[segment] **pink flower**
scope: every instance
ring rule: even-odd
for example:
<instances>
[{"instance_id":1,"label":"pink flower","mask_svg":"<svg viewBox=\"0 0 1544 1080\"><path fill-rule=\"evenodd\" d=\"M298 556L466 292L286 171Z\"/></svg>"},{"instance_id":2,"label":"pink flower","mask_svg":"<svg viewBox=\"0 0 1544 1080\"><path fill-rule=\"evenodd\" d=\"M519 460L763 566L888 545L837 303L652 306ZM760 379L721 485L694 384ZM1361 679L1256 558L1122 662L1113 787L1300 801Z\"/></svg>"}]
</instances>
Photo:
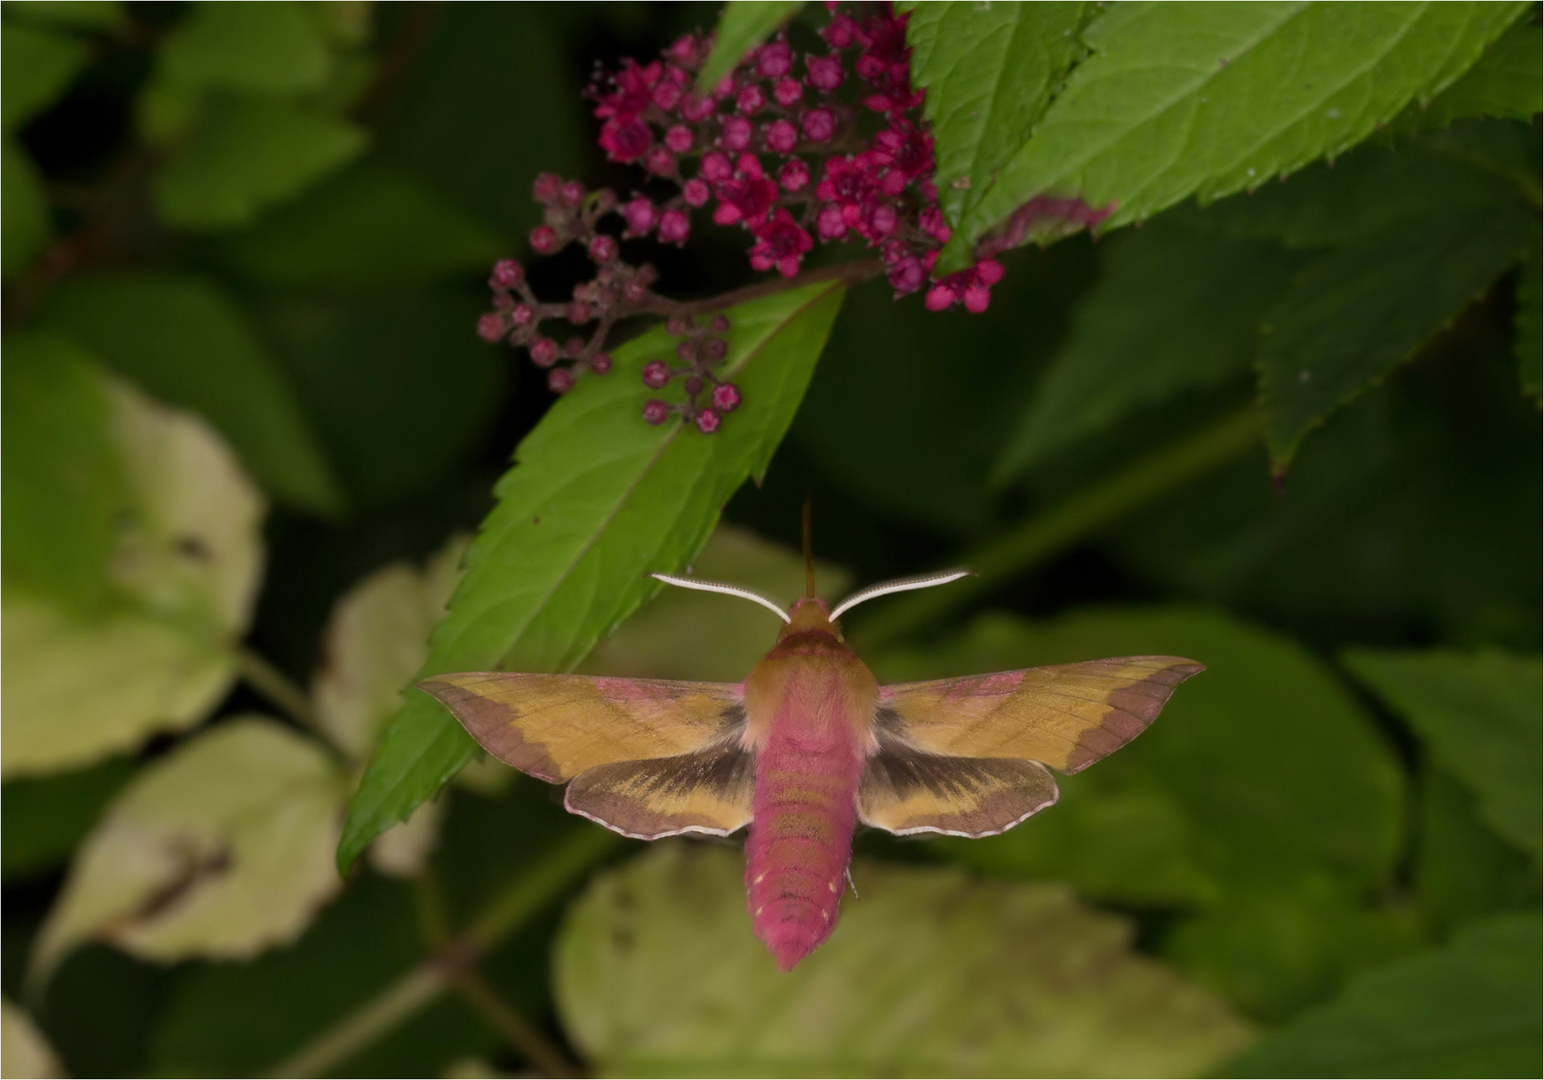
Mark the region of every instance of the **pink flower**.
<instances>
[{"instance_id":1,"label":"pink flower","mask_svg":"<svg viewBox=\"0 0 1544 1080\"><path fill-rule=\"evenodd\" d=\"M764 219L777 197L778 191L775 183L765 178L759 162L753 155L745 154L738 160L734 176L717 184L714 189L721 203L714 213L713 222L723 225L732 224L743 220L752 225Z\"/></svg>"},{"instance_id":2,"label":"pink flower","mask_svg":"<svg viewBox=\"0 0 1544 1080\"><path fill-rule=\"evenodd\" d=\"M758 242L750 251L750 262L755 270L764 271L775 267L784 278L793 277L797 272L803 255L813 247L813 240L795 221L785 208L779 208L771 220L755 230Z\"/></svg>"},{"instance_id":3,"label":"pink flower","mask_svg":"<svg viewBox=\"0 0 1544 1080\"><path fill-rule=\"evenodd\" d=\"M686 213L678 209L668 209L660 217L657 230L657 236L661 242L683 246L690 234L690 219Z\"/></svg>"}]
</instances>

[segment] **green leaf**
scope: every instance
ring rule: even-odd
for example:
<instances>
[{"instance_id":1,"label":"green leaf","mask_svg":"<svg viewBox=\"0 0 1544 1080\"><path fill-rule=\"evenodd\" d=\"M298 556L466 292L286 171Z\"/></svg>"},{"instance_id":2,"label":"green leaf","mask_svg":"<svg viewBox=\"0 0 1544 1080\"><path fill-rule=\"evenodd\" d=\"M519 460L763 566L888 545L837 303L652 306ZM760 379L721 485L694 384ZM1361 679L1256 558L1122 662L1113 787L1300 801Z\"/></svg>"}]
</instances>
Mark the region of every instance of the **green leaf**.
<instances>
[{"instance_id":1,"label":"green leaf","mask_svg":"<svg viewBox=\"0 0 1544 1080\"><path fill-rule=\"evenodd\" d=\"M1429 763L1422 771L1420 811L1413 874L1417 902L1424 920L1443 936L1461 923L1498 912L1538 906L1540 894L1539 873L1520 852L1483 821L1478 797L1442 767Z\"/></svg>"},{"instance_id":2,"label":"green leaf","mask_svg":"<svg viewBox=\"0 0 1544 1080\"><path fill-rule=\"evenodd\" d=\"M132 775L135 765L130 758L115 757L81 770L44 777L15 780L4 784L3 802L8 812L0 822L3 831L3 873L6 883L64 866L75 848L95 824L105 805Z\"/></svg>"},{"instance_id":3,"label":"green leaf","mask_svg":"<svg viewBox=\"0 0 1544 1080\"><path fill-rule=\"evenodd\" d=\"M106 30L120 25L124 18L121 6L113 0L4 0L3 9L7 21L80 30Z\"/></svg>"},{"instance_id":4,"label":"green leaf","mask_svg":"<svg viewBox=\"0 0 1544 1080\"><path fill-rule=\"evenodd\" d=\"M948 2L903 4L898 7L909 12L907 31L913 85L927 92L923 110L932 127L939 202L950 224L957 227L1011 157L1024 146L1068 69L1085 51L1078 35L1090 7L1083 3L998 3L986 5L955 0Z\"/></svg>"},{"instance_id":5,"label":"green leaf","mask_svg":"<svg viewBox=\"0 0 1544 1080\"><path fill-rule=\"evenodd\" d=\"M29 267L48 242L51 232L47 197L42 180L27 153L7 136L0 145L0 277L9 284Z\"/></svg>"},{"instance_id":6,"label":"green leaf","mask_svg":"<svg viewBox=\"0 0 1544 1080\"><path fill-rule=\"evenodd\" d=\"M109 403L101 376L92 359L65 338L35 333L7 339L0 408L3 449L4 564L7 581L27 582L73 608L89 609L106 596L108 559L115 543L117 520L127 497L109 426Z\"/></svg>"},{"instance_id":7,"label":"green leaf","mask_svg":"<svg viewBox=\"0 0 1544 1080\"><path fill-rule=\"evenodd\" d=\"M235 270L265 285L307 289L343 286L359 289L418 283L445 275L486 269L501 255L501 240L463 210L445 200L407 171L381 163L363 164L322 182L297 201L264 216L259 225L222 238L218 248Z\"/></svg>"},{"instance_id":8,"label":"green leaf","mask_svg":"<svg viewBox=\"0 0 1544 1080\"><path fill-rule=\"evenodd\" d=\"M1110 241L1102 280L1079 304L1068 340L1042 376L1040 387L995 470L1000 481L1034 465L1065 445L1112 428L1138 410L1163 404L1184 391L1215 386L1249 369L1256 350L1259 318L1288 283L1301 259L1270 242L1228 240L1198 232L1184 225L1162 221Z\"/></svg>"},{"instance_id":9,"label":"green leaf","mask_svg":"<svg viewBox=\"0 0 1544 1080\"><path fill-rule=\"evenodd\" d=\"M204 1L192 4L189 16L169 34L159 54L167 76L186 86L273 94L292 93L320 89L329 75L330 59L319 22L297 0L271 0L258 4L229 3Z\"/></svg>"},{"instance_id":10,"label":"green leaf","mask_svg":"<svg viewBox=\"0 0 1544 1080\"><path fill-rule=\"evenodd\" d=\"M506 409L513 366L506 351L491 347L469 330L488 306L486 289L469 290L460 282L328 296L309 291L259 297L257 316L263 340L268 341L335 466L351 507L361 512L434 491L466 474L467 462L484 454L492 429Z\"/></svg>"},{"instance_id":11,"label":"green leaf","mask_svg":"<svg viewBox=\"0 0 1544 1080\"><path fill-rule=\"evenodd\" d=\"M775 643L778 619L763 608L707 593L668 587L591 652L579 669L581 673L621 677L739 682ZM770 542L736 526L720 525L692 564L690 573L706 580L728 582L762 592L786 606L805 594L804 564L800 553ZM816 594L834 599L845 594L852 580L846 571L816 562Z\"/></svg>"},{"instance_id":12,"label":"green leaf","mask_svg":"<svg viewBox=\"0 0 1544 1080\"><path fill-rule=\"evenodd\" d=\"M367 143L366 132L346 120L282 100L234 99L215 102L206 110L194 132L157 171L150 186L158 214L170 227L191 230L217 230L249 224L266 208L291 198L358 155Z\"/></svg>"},{"instance_id":13,"label":"green leaf","mask_svg":"<svg viewBox=\"0 0 1544 1080\"><path fill-rule=\"evenodd\" d=\"M1490 650L1471 654L1441 651L1395 652L1356 649L1345 653L1346 665L1415 728L1440 764L1479 795L1482 817L1503 836L1539 861L1541 854L1544 790L1537 765L1544 748L1544 732L1539 721L1539 702L1544 693L1544 667L1537 656L1527 657Z\"/></svg>"},{"instance_id":14,"label":"green leaf","mask_svg":"<svg viewBox=\"0 0 1544 1080\"><path fill-rule=\"evenodd\" d=\"M984 616L945 646L869 658L882 684L1127 655L1180 655L1205 663L1208 669L1179 689L1156 722L1134 742L1083 774L1057 778L1063 795L1057 805L997 838L928 842L958 860L995 872L1068 881L1087 894L1117 902L1211 907L1232 897L1308 878L1334 878L1349 893L1382 883L1393 870L1403 829L1402 774L1392 752L1347 692L1321 664L1290 640L1219 614L1181 608L1088 612L1037 625L1002 616Z\"/></svg>"},{"instance_id":15,"label":"green leaf","mask_svg":"<svg viewBox=\"0 0 1544 1080\"><path fill-rule=\"evenodd\" d=\"M706 541L723 505L747 477L761 477L794 416L843 297L840 286L824 282L743 304L730 310L729 352L722 371L740 387L744 403L711 438L673 420L656 428L640 421L640 409L650 394L636 375L644 362L669 350L671 339L659 328L617 349L611 375L586 380L558 402L515 452L517 464L496 486L499 502L469 549L467 569L420 677L440 672L495 669L569 671L659 587L646 573L675 570L690 560ZM338 855L345 868L371 839L432 795L472 758L476 746L446 711L426 695L414 694L394 718L352 801Z\"/></svg>"},{"instance_id":16,"label":"green leaf","mask_svg":"<svg viewBox=\"0 0 1544 1080\"><path fill-rule=\"evenodd\" d=\"M582 101L582 74L565 59L569 33L590 34L595 24L584 22L584 29L562 24L568 12L586 11L555 5L499 4L451 5L439 8L432 31L374 125L382 156L402 165L482 221L501 228L506 236L519 236L541 221L541 207L532 199L531 183L541 170L572 177L590 169L594 123ZM541 108L523 109L519 123L509 123L509 102L541 101ZM510 42L520 42L520 62L510 63Z\"/></svg>"},{"instance_id":17,"label":"green leaf","mask_svg":"<svg viewBox=\"0 0 1544 1080\"><path fill-rule=\"evenodd\" d=\"M0 649L6 654L3 706L5 753L0 766L6 776L76 767L138 744L155 731L184 729L204 717L226 694L237 670L231 644L248 625L260 575L262 502L215 433L197 419L150 402L125 386L112 386L112 432L130 495L110 564L114 603L103 612L78 615L42 593L9 580L4 583Z\"/></svg>"},{"instance_id":18,"label":"green leaf","mask_svg":"<svg viewBox=\"0 0 1544 1080\"><path fill-rule=\"evenodd\" d=\"M1276 1023L1306 1007L1333 995L1351 974L1422 944L1415 912L1407 908L1373 906L1323 878L1300 880L1244 894L1213 910L1181 921L1164 939L1161 954L1194 979L1217 992L1251 1016Z\"/></svg>"},{"instance_id":19,"label":"green leaf","mask_svg":"<svg viewBox=\"0 0 1544 1080\"><path fill-rule=\"evenodd\" d=\"M747 53L776 31L804 7L803 0L729 0L722 12L715 32L713 47L697 78L697 88L708 91L735 69Z\"/></svg>"},{"instance_id":20,"label":"green leaf","mask_svg":"<svg viewBox=\"0 0 1544 1080\"><path fill-rule=\"evenodd\" d=\"M593 883L572 909L556 944L554 977L559 1015L569 1035L603 1074L640 1076L1041 1076L1202 1075L1251 1039L1250 1029L1218 1001L1130 948L1132 928L1121 918L1082 907L1061 885L977 883L958 870L855 863L853 876L862 900L846 904L832 938L791 973L781 973L751 930L745 906L743 861L736 851L664 841Z\"/></svg>"},{"instance_id":21,"label":"green leaf","mask_svg":"<svg viewBox=\"0 0 1544 1080\"><path fill-rule=\"evenodd\" d=\"M200 412L229 439L255 477L282 500L315 512L337 511L341 499L330 468L278 367L233 299L210 280L190 275L141 271L133 274L76 276L59 288L44 308L40 318L90 347L106 362L162 401Z\"/></svg>"},{"instance_id":22,"label":"green leaf","mask_svg":"<svg viewBox=\"0 0 1544 1080\"><path fill-rule=\"evenodd\" d=\"M7 136L0 146L0 277L9 284L29 267L48 242L51 232L47 197L42 180L27 153Z\"/></svg>"},{"instance_id":23,"label":"green leaf","mask_svg":"<svg viewBox=\"0 0 1544 1080\"><path fill-rule=\"evenodd\" d=\"M9 1077L62 1077L66 1074L56 1052L38 1028L30 1016L8 1000L0 1000L0 1072Z\"/></svg>"},{"instance_id":24,"label":"green leaf","mask_svg":"<svg viewBox=\"0 0 1544 1080\"><path fill-rule=\"evenodd\" d=\"M1445 326L1524 254L1535 226L1521 204L1505 203L1486 211L1445 213L1426 219L1422 228L1398 227L1324 257L1300 277L1265 317L1258 363L1261 392L1267 415L1267 444L1275 470L1284 470L1309 430L1412 356L1426 339Z\"/></svg>"},{"instance_id":25,"label":"green leaf","mask_svg":"<svg viewBox=\"0 0 1544 1080\"><path fill-rule=\"evenodd\" d=\"M1528 1076L1540 1072L1541 1000L1539 957L1541 942L1538 912L1497 918L1467 927L1447 946L1415 955L1357 977L1338 999L1304 1013L1226 1067L1222 1075L1260 1077L1303 1076Z\"/></svg>"},{"instance_id":26,"label":"green leaf","mask_svg":"<svg viewBox=\"0 0 1544 1080\"><path fill-rule=\"evenodd\" d=\"M1544 33L1539 26L1521 20L1510 27L1463 76L1425 105L1411 106L1393 125L1398 131L1443 128L1457 119L1486 116L1528 121L1544 107L1544 86Z\"/></svg>"},{"instance_id":27,"label":"green leaf","mask_svg":"<svg viewBox=\"0 0 1544 1080\"><path fill-rule=\"evenodd\" d=\"M1538 242L1530 246L1519 277L1515 297L1515 353L1517 361L1519 385L1524 395L1537 407L1544 407L1544 275L1541 270Z\"/></svg>"},{"instance_id":28,"label":"green leaf","mask_svg":"<svg viewBox=\"0 0 1544 1080\"><path fill-rule=\"evenodd\" d=\"M1089 209L1110 211L1104 229L1141 220L1194 194L1204 203L1343 152L1388 122L1411 101L1428 99L1456 80L1526 7L1516 3L1381 4L1261 3L1224 7L1135 3L1110 8L1082 35L1095 54L1076 68L1028 141L1008 163L949 244L938 271L948 273L968 265L974 243L1035 196L1078 200Z\"/></svg>"},{"instance_id":29,"label":"green leaf","mask_svg":"<svg viewBox=\"0 0 1544 1080\"><path fill-rule=\"evenodd\" d=\"M63 91L86 61L87 49L83 43L63 34L6 23L0 31L0 69L3 73L3 84L0 88L0 128L9 133L50 105Z\"/></svg>"},{"instance_id":30,"label":"green leaf","mask_svg":"<svg viewBox=\"0 0 1544 1080\"><path fill-rule=\"evenodd\" d=\"M249 717L232 720L148 765L124 790L80 850L36 943L28 978L43 984L65 954L85 941L104 941L144 959L166 962L192 957L244 958L299 937L316 912L341 886L329 860L347 780L316 742L268 719Z\"/></svg>"}]
</instances>

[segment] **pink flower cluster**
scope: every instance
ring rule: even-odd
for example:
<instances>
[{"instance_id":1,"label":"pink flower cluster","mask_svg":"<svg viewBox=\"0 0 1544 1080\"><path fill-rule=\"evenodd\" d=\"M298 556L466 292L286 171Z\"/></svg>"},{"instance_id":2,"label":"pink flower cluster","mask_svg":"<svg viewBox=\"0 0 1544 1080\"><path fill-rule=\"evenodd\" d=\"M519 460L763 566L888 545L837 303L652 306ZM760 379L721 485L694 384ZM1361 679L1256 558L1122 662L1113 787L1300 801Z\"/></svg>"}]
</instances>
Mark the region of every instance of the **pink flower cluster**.
<instances>
[{"instance_id":1,"label":"pink flower cluster","mask_svg":"<svg viewBox=\"0 0 1544 1080\"><path fill-rule=\"evenodd\" d=\"M878 252L897 296L927 289L925 305L936 312L960 303L973 313L985 310L1004 268L993 259L983 259L970 269L936 280L933 266L951 231L937 205L932 138L923 127L920 112L924 94L911 87L905 20L885 7L862 20L837 12L821 33L830 51L798 56L782 34L752 52L737 70L704 94L694 90L695 78L711 46L706 38L688 34L646 66L630 61L589 90L602 125L598 143L613 161L638 163L651 175L674 182L675 194L658 201L640 193L621 206L629 237L653 234L666 243L683 244L690 235L690 211L709 207L715 224L743 226L755 240L748 254L753 268L792 277L816 242L857 241Z\"/></svg>"},{"instance_id":2,"label":"pink flower cluster","mask_svg":"<svg viewBox=\"0 0 1544 1080\"><path fill-rule=\"evenodd\" d=\"M740 403L740 392L713 372L727 353L723 315L702 326L689 315L694 309L651 291L658 276L652 264L631 264L622 255L621 242L647 237L679 247L690 239L694 210L709 210L714 224L747 229L753 242L747 255L753 268L792 278L816 243L857 242L877 252L897 297L926 289L924 306L937 312L961 303L969 312L983 312L1005 270L992 256L1022 237L1034 220L1016 221L996 248L984 242L974 267L939 279L932 272L949 234L934 182L933 142L919 115L924 94L911 87L905 20L882 3L863 19L836 12L821 34L827 49L800 57L782 34L751 52L738 69L704 94L694 84L712 43L700 35L684 36L648 66L629 61L587 90L602 124L598 143L612 161L637 164L650 176L650 193L637 192L625 200L609 189L590 191L581 182L543 173L534 183L534 198L544 206L543 223L528 234L533 251L547 256L579 243L594 268L594 277L576 286L567 302L540 302L519 263L502 259L490 278L494 307L478 321L482 338L524 347L555 393L567 392L583 373L606 374L613 362L604 345L617 321L639 315L666 315L677 344L675 362L654 359L641 369L644 384L658 391L679 379L686 398L675 406L655 397L642 408L645 420L657 424L675 414L711 434Z\"/></svg>"}]
</instances>

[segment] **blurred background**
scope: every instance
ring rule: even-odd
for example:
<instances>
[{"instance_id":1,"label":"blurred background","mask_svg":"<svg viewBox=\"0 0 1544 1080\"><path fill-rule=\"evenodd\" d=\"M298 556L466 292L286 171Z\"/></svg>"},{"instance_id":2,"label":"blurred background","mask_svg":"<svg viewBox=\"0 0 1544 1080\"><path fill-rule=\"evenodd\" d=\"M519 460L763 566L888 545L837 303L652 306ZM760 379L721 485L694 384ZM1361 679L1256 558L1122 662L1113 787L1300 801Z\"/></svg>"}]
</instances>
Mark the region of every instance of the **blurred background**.
<instances>
[{"instance_id":1,"label":"blurred background","mask_svg":"<svg viewBox=\"0 0 1544 1080\"><path fill-rule=\"evenodd\" d=\"M1008 835L977 842L859 836L857 886L824 968L786 990L748 938L736 847L596 841L546 786L478 765L341 883L330 866L337 811L420 652L513 448L552 403L541 371L474 334L494 259L526 256L537 172L630 186L598 153L582 90L595 64L649 56L717 14L709 5L4 3L5 637L2 987L7 1075L252 1075L275 1068L352 1075L556 1075L569 1072L1105 1075L1234 1072L1330 1074L1351 1015L1457 1030L1437 1051L1383 1066L1423 1076L1538 1070L1540 410L1518 387L1519 351L1538 360L1537 259L1493 283L1383 384L1333 413L1274 482L1253 418L1255 333L1272 303L1332 239L1270 225L1271 206L1317 205L1344 235L1370 211L1334 185L1416 193L1408 228L1446 212L1452 146L1479 147L1520 177L1524 224L1538 230L1538 122L1480 121L1421 142L1386 139L1279 185L1254 210L1180 208L1139 229L1012 252L987 314L931 313L875 280L850 292L803 405L763 484L738 492L697 573L795 595L799 509L809 495L827 593L964 560L993 568L982 590L854 616L851 636L884 682L1145 652L1193 656L1209 666L1139 742L1063 788L1063 803ZM767 616L708 598L665 596L593 655L584 670L738 680L773 640ZM741 234L701 228L688 247L653 252L667 295L708 296L750 281ZM469 921L489 929L478 973L378 1006ZM566 295L581 265L560 256L532 267L537 292ZM1440 1022L1401 1012L1401 988L1441 986ZM364 1008L378 1027L340 1043L338 1025Z\"/></svg>"}]
</instances>

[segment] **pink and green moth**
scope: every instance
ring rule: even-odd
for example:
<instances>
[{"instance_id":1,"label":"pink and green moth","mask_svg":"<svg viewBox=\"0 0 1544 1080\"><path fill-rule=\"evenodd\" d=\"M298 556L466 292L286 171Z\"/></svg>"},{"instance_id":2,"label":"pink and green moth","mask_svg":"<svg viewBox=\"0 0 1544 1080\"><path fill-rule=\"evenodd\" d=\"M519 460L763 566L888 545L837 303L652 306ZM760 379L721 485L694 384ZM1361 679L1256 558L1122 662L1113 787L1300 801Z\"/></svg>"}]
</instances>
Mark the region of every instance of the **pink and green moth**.
<instances>
[{"instance_id":1,"label":"pink and green moth","mask_svg":"<svg viewBox=\"0 0 1544 1080\"><path fill-rule=\"evenodd\" d=\"M1058 799L1051 769L1075 774L1130 741L1152 723L1178 684L1204 668L1193 660L1167 656L1126 657L882 687L844 640L838 619L858 604L891 593L946 584L969 573L952 571L875 584L830 607L815 595L806 533L807 593L786 612L770 597L736 586L662 574L652 576L672 585L740 597L772 609L785 623L768 655L739 684L491 672L438 675L418 685L444 703L480 745L503 762L544 781L566 785L565 808L629 837L649 840L689 833L726 836L748 826L746 884L752 925L783 971L790 970L834 930L857 823L904 835L991 836L1013 827Z\"/></svg>"}]
</instances>

